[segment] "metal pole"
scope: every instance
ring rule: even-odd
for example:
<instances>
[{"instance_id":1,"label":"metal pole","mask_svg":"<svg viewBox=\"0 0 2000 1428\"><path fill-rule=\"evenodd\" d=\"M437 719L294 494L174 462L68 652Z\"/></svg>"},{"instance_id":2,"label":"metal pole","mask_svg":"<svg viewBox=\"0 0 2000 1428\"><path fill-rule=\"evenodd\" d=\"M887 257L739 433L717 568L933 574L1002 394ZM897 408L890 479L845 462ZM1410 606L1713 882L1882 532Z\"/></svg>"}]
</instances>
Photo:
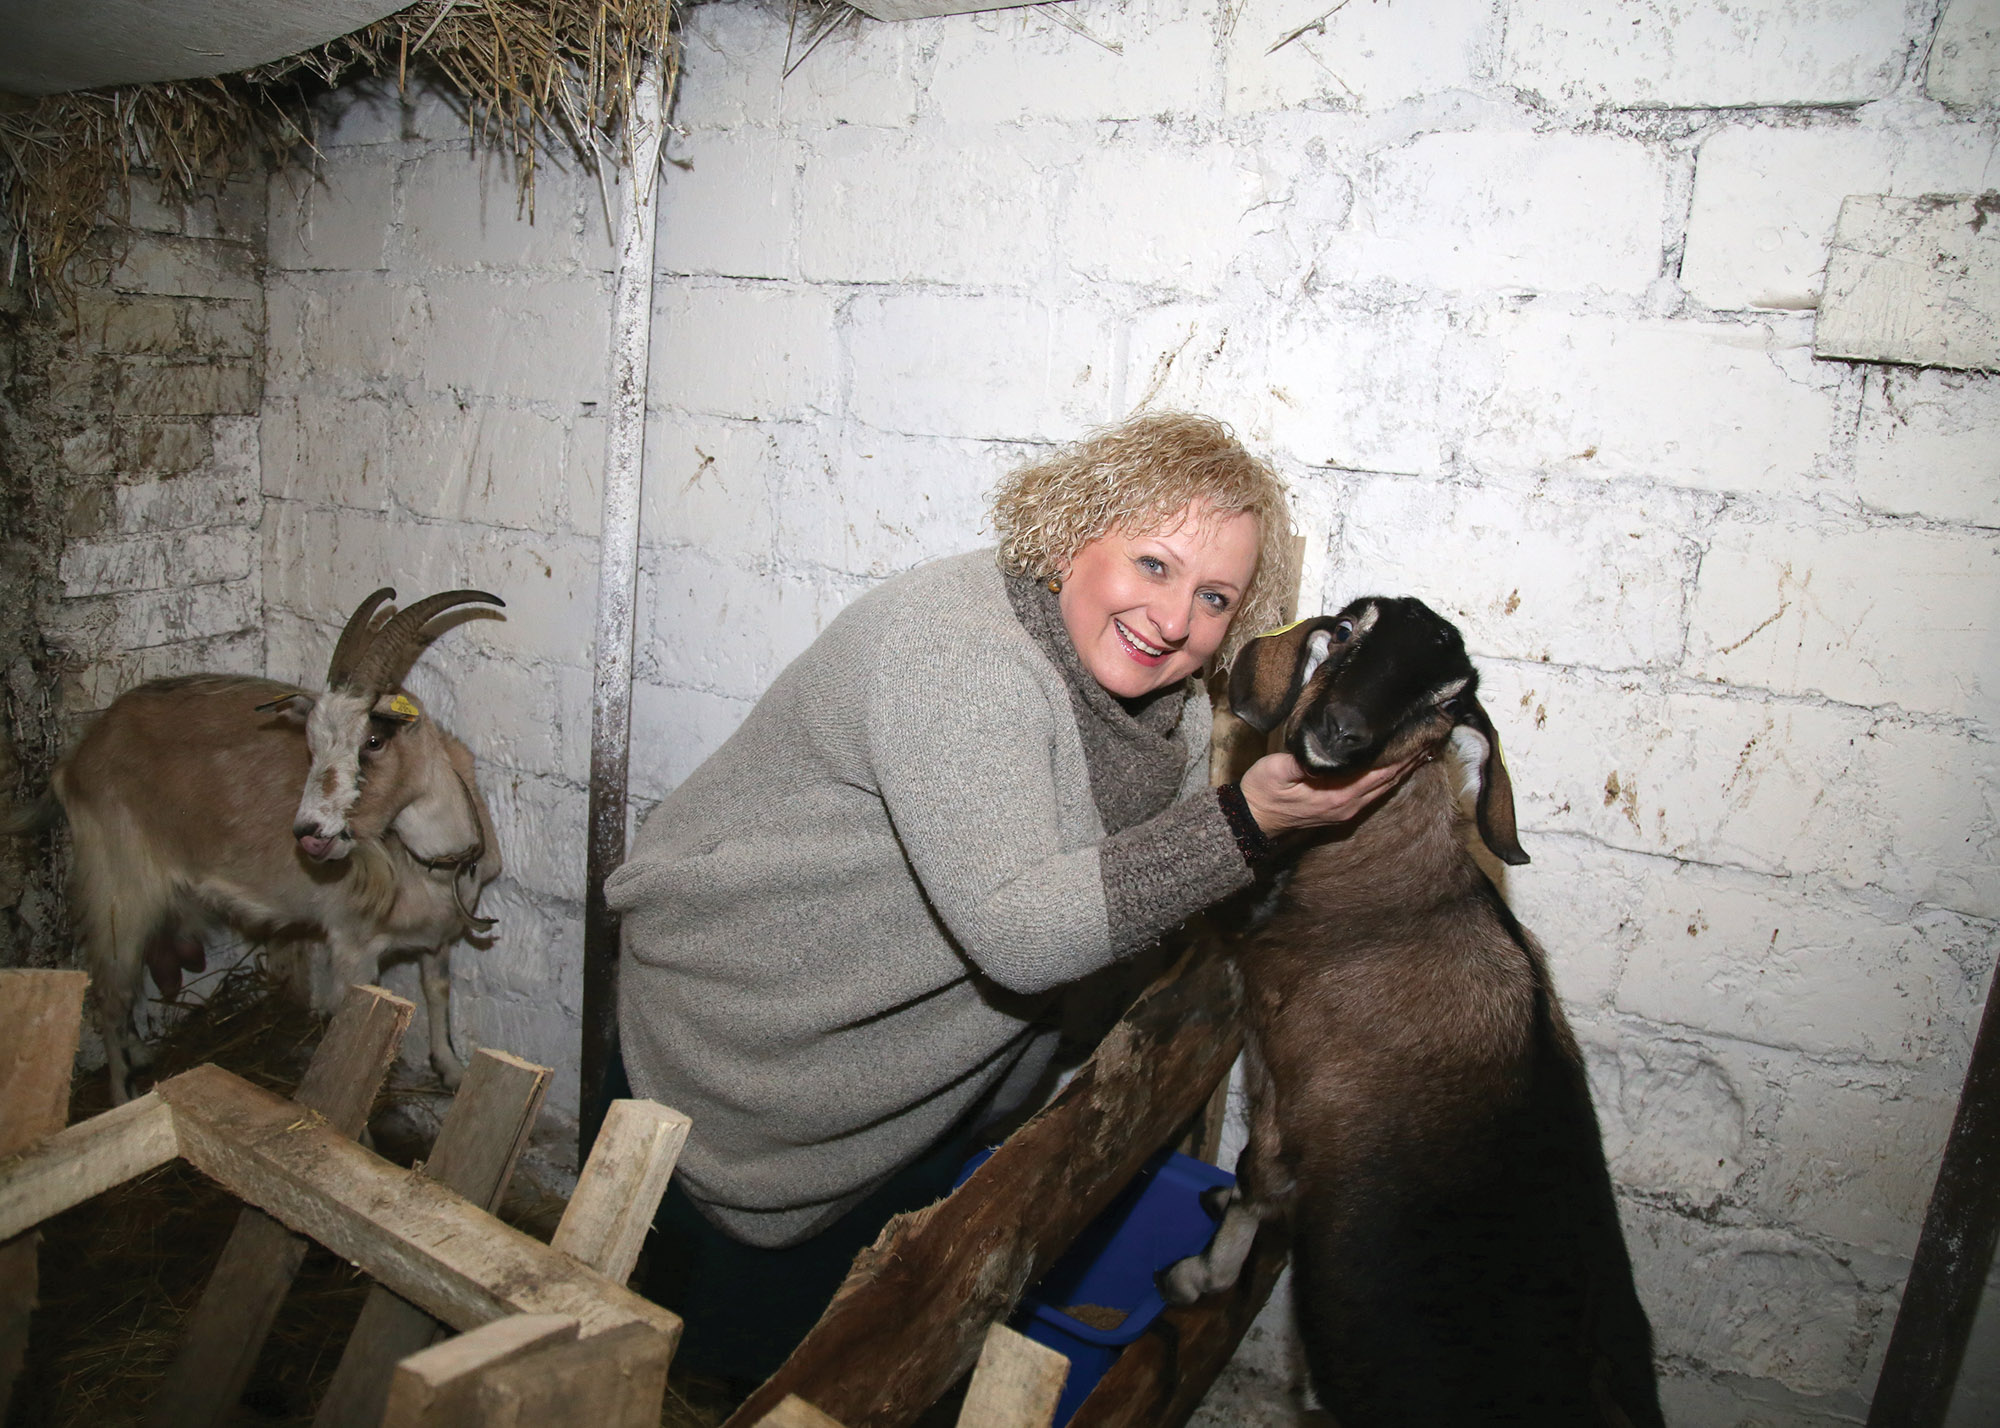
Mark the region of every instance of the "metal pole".
<instances>
[{"instance_id":1,"label":"metal pole","mask_svg":"<svg viewBox=\"0 0 2000 1428\"><path fill-rule=\"evenodd\" d=\"M1934 1428L1944 1422L2000 1230L2000 969L1995 970L1960 1100L1867 1420L1871 1428Z\"/></svg>"},{"instance_id":2,"label":"metal pole","mask_svg":"<svg viewBox=\"0 0 2000 1428\"><path fill-rule=\"evenodd\" d=\"M616 1042L617 920L604 904L603 881L624 859L639 520L651 332L658 171L668 89L665 60L655 52L644 58L629 119L630 187L621 215L613 313L612 391L604 478L594 674L585 923L578 1165L586 1159L603 1118L608 1061Z\"/></svg>"}]
</instances>

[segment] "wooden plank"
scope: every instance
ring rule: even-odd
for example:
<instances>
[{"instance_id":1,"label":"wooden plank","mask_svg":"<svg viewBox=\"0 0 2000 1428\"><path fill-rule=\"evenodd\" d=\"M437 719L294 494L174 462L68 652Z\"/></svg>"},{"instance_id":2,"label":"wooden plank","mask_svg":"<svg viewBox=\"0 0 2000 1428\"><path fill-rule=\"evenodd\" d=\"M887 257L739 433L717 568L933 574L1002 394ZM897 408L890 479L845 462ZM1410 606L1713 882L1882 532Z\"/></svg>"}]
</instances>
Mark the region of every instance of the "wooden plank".
<instances>
[{"instance_id":1,"label":"wooden plank","mask_svg":"<svg viewBox=\"0 0 2000 1428\"><path fill-rule=\"evenodd\" d=\"M1149 1329L1123 1351L1074 1414L1066 1428L1177 1428L1189 1420L1267 1301L1289 1257L1290 1234L1281 1226L1268 1222L1261 1227L1235 1286L1187 1307L1168 1307Z\"/></svg>"},{"instance_id":2,"label":"wooden plank","mask_svg":"<svg viewBox=\"0 0 2000 1428\"><path fill-rule=\"evenodd\" d=\"M677 1343L681 1320L564 1254L510 1227L418 1172L401 1170L337 1134L291 1103L211 1065L162 1082L156 1093L171 1106L182 1153L192 1164L240 1198L323 1244L392 1290L458 1329L468 1329L509 1314L549 1313L573 1315L585 1337L633 1321L653 1324Z\"/></svg>"},{"instance_id":3,"label":"wooden plank","mask_svg":"<svg viewBox=\"0 0 2000 1428\"><path fill-rule=\"evenodd\" d=\"M490 1212L497 1209L542 1105L551 1070L501 1052L483 1049L474 1055L446 1115L423 1173ZM370 1292L316 1416L316 1428L372 1428L381 1421L397 1362L428 1347L441 1326L431 1315L377 1285Z\"/></svg>"},{"instance_id":4,"label":"wooden plank","mask_svg":"<svg viewBox=\"0 0 2000 1428\"><path fill-rule=\"evenodd\" d=\"M892 1221L872 1248L862 1254L812 1334L730 1420L731 1428L757 1424L788 1392L798 1394L840 1420L880 1428L904 1428L974 1364L988 1325L1005 1318L1028 1286L1119 1192L1145 1160L1190 1118L1235 1056L1241 1043L1236 982L1224 959L1204 949L1178 962L1136 1003L1054 1101L1016 1133L945 1202Z\"/></svg>"},{"instance_id":5,"label":"wooden plank","mask_svg":"<svg viewBox=\"0 0 2000 1428\"><path fill-rule=\"evenodd\" d=\"M795 1394L788 1394L758 1421L757 1428L843 1428L839 1421L828 1416Z\"/></svg>"},{"instance_id":6,"label":"wooden plank","mask_svg":"<svg viewBox=\"0 0 2000 1428\"><path fill-rule=\"evenodd\" d=\"M550 1346L490 1370L482 1376L479 1392L480 1422L487 1428L657 1428L661 1421L672 1343L651 1326L634 1322L595 1336Z\"/></svg>"},{"instance_id":7,"label":"wooden plank","mask_svg":"<svg viewBox=\"0 0 2000 1428\"><path fill-rule=\"evenodd\" d=\"M1217 1164L1222 1134L1226 1122L1229 1102L1230 1072L1226 1070L1210 1094L1201 1110L1177 1147L1180 1152L1209 1164Z\"/></svg>"},{"instance_id":8,"label":"wooden plank","mask_svg":"<svg viewBox=\"0 0 2000 1428\"><path fill-rule=\"evenodd\" d=\"M1991 980L1966 1079L1867 1419L1870 1428L1929 1428L1944 1423L2000 1231L2000 968Z\"/></svg>"},{"instance_id":9,"label":"wooden plank","mask_svg":"<svg viewBox=\"0 0 2000 1428\"><path fill-rule=\"evenodd\" d=\"M68 1118L70 1084L80 1031L82 1003L88 979L83 972L27 970L0 970L0 1025L6 1028L6 1043L0 1046L0 1156L11 1156L64 1127Z\"/></svg>"},{"instance_id":10,"label":"wooden plank","mask_svg":"<svg viewBox=\"0 0 2000 1428\"><path fill-rule=\"evenodd\" d=\"M70 1085L80 1031L83 998L88 978L81 972L33 970L0 970L0 1026L7 1028L7 1044L0 1047L0 1156L13 1154L62 1129L67 1122ZM32 1231L0 1245L0 1423L6 1420L13 1385L25 1358L31 1315L38 1302L38 1237Z\"/></svg>"},{"instance_id":11,"label":"wooden plank","mask_svg":"<svg viewBox=\"0 0 2000 1428\"><path fill-rule=\"evenodd\" d=\"M9 1239L92 1197L169 1162L180 1153L171 1110L155 1092L148 1094L40 1140L28 1149L0 1163L0 1240Z\"/></svg>"},{"instance_id":12,"label":"wooden plank","mask_svg":"<svg viewBox=\"0 0 2000 1428\"><path fill-rule=\"evenodd\" d=\"M380 1423L383 1428L457 1428L478 1422L478 1390L485 1372L550 1346L576 1340L578 1327L575 1318L558 1315L518 1315L501 1318L412 1355L397 1366Z\"/></svg>"},{"instance_id":13,"label":"wooden plank","mask_svg":"<svg viewBox=\"0 0 2000 1428\"><path fill-rule=\"evenodd\" d=\"M307 1243L261 1212L251 1207L243 1211L188 1321L174 1360L147 1408L147 1428L202 1428L227 1419L240 1399L273 1323L304 1259ZM315 1051L296 1094L296 1106L317 1114L331 1132L351 1138L360 1132L415 1010L412 1003L375 986L350 986Z\"/></svg>"},{"instance_id":14,"label":"wooden plank","mask_svg":"<svg viewBox=\"0 0 2000 1428\"><path fill-rule=\"evenodd\" d=\"M620 1100L612 1103L551 1244L614 1281L623 1283L631 1273L690 1128L688 1117L649 1100Z\"/></svg>"},{"instance_id":15,"label":"wooden plank","mask_svg":"<svg viewBox=\"0 0 2000 1428\"><path fill-rule=\"evenodd\" d=\"M1814 327L1815 356L1977 370L2000 370L2000 223L2000 194L1975 195L1851 195L1844 199L1838 216Z\"/></svg>"},{"instance_id":16,"label":"wooden plank","mask_svg":"<svg viewBox=\"0 0 2000 1428\"><path fill-rule=\"evenodd\" d=\"M378 986L350 985L311 1060L292 1099L319 1114L334 1131L349 1138L357 1138L367 1123L367 1117L414 1013L414 1004Z\"/></svg>"},{"instance_id":17,"label":"wooden plank","mask_svg":"<svg viewBox=\"0 0 2000 1428\"><path fill-rule=\"evenodd\" d=\"M989 1330L957 1422L959 1428L1050 1428L1071 1366L1068 1357L997 1322Z\"/></svg>"}]
</instances>

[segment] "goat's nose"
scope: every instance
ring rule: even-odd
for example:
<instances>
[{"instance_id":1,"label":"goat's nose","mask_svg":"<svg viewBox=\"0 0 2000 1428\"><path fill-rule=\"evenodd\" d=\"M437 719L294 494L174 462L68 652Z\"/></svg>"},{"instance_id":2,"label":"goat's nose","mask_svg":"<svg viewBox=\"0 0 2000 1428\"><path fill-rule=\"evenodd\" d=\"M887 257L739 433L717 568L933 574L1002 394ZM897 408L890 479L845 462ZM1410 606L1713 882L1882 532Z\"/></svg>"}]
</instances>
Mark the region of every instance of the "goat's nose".
<instances>
[{"instance_id":1,"label":"goat's nose","mask_svg":"<svg viewBox=\"0 0 2000 1428\"><path fill-rule=\"evenodd\" d=\"M1365 715L1350 705L1328 705L1324 711L1322 721L1322 737L1328 750L1335 753L1350 753L1367 745L1373 736Z\"/></svg>"}]
</instances>

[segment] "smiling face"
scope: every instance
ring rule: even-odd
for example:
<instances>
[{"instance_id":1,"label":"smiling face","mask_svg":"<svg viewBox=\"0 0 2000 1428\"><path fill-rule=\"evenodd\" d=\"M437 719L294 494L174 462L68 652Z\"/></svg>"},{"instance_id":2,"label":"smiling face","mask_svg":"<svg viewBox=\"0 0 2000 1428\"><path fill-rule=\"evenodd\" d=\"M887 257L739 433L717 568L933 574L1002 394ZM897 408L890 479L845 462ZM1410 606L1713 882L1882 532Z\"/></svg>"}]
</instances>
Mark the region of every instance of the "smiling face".
<instances>
[{"instance_id":1,"label":"smiling face","mask_svg":"<svg viewBox=\"0 0 2000 1428\"><path fill-rule=\"evenodd\" d=\"M1132 699L1173 684L1199 671L1222 644L1256 568L1260 532L1255 516L1243 511L1219 515L1201 503L1189 503L1158 532L1136 534L1115 530L1085 545L1062 573L1060 607L1066 629L1087 671L1112 695Z\"/></svg>"}]
</instances>

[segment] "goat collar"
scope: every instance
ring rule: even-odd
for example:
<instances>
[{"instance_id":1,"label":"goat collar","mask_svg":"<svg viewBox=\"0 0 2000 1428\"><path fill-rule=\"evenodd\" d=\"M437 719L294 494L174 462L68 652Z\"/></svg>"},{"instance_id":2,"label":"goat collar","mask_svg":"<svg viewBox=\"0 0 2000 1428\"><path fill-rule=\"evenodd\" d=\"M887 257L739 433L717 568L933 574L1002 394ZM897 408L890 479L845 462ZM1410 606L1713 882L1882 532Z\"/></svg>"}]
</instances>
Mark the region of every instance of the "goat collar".
<instances>
[{"instance_id":1,"label":"goat collar","mask_svg":"<svg viewBox=\"0 0 2000 1428\"><path fill-rule=\"evenodd\" d=\"M413 860L428 870L450 872L456 910L468 929L483 934L495 925L496 919L478 916L468 904L466 889L469 874L474 886L474 899L478 893L477 867L487 851L478 802L463 775L454 767L451 771L458 784L473 826L481 831L470 845L457 852L431 857L420 856L404 842L404 849Z\"/></svg>"}]
</instances>

